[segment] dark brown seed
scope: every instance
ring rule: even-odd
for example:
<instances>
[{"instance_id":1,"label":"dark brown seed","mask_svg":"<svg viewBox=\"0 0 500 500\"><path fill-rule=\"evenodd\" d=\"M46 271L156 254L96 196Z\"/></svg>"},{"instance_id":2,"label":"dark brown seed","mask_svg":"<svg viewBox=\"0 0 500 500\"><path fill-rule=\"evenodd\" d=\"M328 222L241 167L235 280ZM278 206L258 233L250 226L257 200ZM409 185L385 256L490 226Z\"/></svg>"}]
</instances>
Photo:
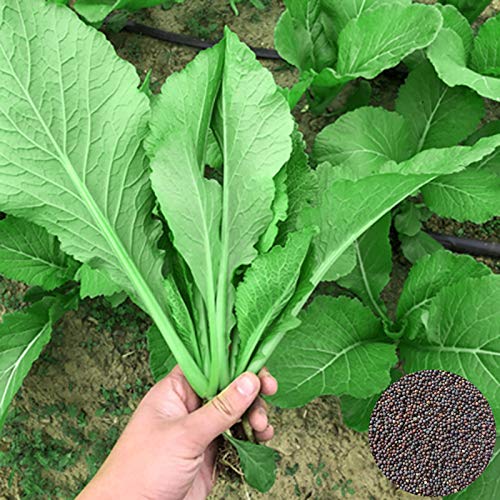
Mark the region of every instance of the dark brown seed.
<instances>
[{"instance_id":1,"label":"dark brown seed","mask_svg":"<svg viewBox=\"0 0 500 500\"><path fill-rule=\"evenodd\" d=\"M377 464L381 470L397 487L410 493L426 496L444 496L462 490L479 477L489 463L494 450L496 435L495 423L492 411L486 399L474 385L458 375L438 370L426 370L407 375L391 385L380 397L371 416L369 431L370 448Z\"/></svg>"}]
</instances>

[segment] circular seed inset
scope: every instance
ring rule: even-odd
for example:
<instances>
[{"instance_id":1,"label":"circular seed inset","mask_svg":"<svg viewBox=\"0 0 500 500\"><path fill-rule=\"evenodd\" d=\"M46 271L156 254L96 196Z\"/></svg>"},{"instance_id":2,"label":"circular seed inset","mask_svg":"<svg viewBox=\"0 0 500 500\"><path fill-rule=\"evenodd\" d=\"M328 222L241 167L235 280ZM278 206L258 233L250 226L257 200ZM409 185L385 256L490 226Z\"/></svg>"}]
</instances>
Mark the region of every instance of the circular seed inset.
<instances>
[{"instance_id":1,"label":"circular seed inset","mask_svg":"<svg viewBox=\"0 0 500 500\"><path fill-rule=\"evenodd\" d=\"M407 375L391 385L380 397L371 416L369 431L370 448L379 468L398 488L413 494L427 496L445 496L462 490L479 477L489 463L493 453L496 435L495 422L491 408L481 392L471 383L458 375L438 370L426 370Z\"/></svg>"}]
</instances>

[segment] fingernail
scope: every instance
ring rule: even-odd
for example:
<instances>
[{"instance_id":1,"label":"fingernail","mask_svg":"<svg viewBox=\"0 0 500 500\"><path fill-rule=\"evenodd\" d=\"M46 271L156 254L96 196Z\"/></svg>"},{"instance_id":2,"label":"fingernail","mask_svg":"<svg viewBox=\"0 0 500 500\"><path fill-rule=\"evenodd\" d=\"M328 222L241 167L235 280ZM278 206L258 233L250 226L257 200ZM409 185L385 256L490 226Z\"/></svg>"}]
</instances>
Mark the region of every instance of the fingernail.
<instances>
[{"instance_id":1,"label":"fingernail","mask_svg":"<svg viewBox=\"0 0 500 500\"><path fill-rule=\"evenodd\" d=\"M236 387L239 393L246 397L253 395L257 391L257 387L255 379L256 378L249 374L244 374L238 378L236 382Z\"/></svg>"}]
</instances>

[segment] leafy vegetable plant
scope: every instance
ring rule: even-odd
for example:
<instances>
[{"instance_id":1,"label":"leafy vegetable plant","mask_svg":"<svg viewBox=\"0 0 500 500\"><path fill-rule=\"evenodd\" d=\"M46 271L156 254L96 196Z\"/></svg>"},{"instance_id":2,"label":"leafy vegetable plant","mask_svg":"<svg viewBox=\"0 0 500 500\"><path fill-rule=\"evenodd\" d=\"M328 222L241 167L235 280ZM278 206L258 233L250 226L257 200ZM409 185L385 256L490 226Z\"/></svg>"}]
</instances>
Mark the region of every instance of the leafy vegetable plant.
<instances>
[{"instance_id":1,"label":"leafy vegetable plant","mask_svg":"<svg viewBox=\"0 0 500 500\"><path fill-rule=\"evenodd\" d=\"M314 97L313 108L317 111L322 111L347 83L357 78L372 79L385 70L395 66L409 55L433 42L443 22L441 14L435 6L412 4L410 0L377 0L340 2L336 0L285 0L286 9L275 29L275 45L281 56L301 71L301 80L289 92L289 101L293 108L303 93L311 84Z\"/></svg>"},{"instance_id":2,"label":"leafy vegetable plant","mask_svg":"<svg viewBox=\"0 0 500 500\"><path fill-rule=\"evenodd\" d=\"M156 377L178 362L197 394L208 400L242 372L270 364L283 386L275 401L296 405L328 392L364 399L370 398L389 384L391 367L397 362L393 337L409 347L405 359L415 367L443 359L426 356L422 362L419 353L433 350L443 333L438 325L457 318L435 319L465 297L478 305L477 319L492 308L498 281L470 263L467 275L482 281L451 286L453 271L445 280L447 293L425 296L424 303L412 301L399 319L405 327L400 332L384 317L385 325L355 299L319 297L301 313L319 282L349 274L353 291L360 276L366 282L367 270L360 265L366 232L386 231L389 212L406 198L441 177L458 172L493 155L500 146L500 135L486 135L470 145L435 148L371 165L369 174L353 178L351 170L326 164L312 171L287 103L269 72L257 62L253 53L228 29L221 43L199 54L184 70L169 77L159 96L148 98L132 66L119 58L102 34L80 21L69 9L39 0L5 0L0 10L0 210L9 215L0 222L0 273L40 288L29 294L30 308L4 316L0 329L0 418L4 419L8 405L49 338L53 324L66 310L76 307L78 297L104 295L117 304L126 295L151 316L155 325L149 334L152 370ZM237 449L247 481L263 492L274 482L275 450L237 439L229 433L226 437ZM327 378L351 352L363 357L373 380L369 388L356 371ZM457 323L464 336L443 340L446 352L462 351L462 341L469 341L470 316ZM494 331L481 322L481 343L494 353ZM365 293L372 307L385 280L384 272ZM310 328L311 320L321 327L311 336L297 336ZM344 270L354 248L357 269ZM414 306L416 333L406 333ZM478 370L478 387L489 380L484 370ZM421 331L421 325L435 325L428 338ZM291 363L296 363L296 375L290 373ZM346 329L345 322L361 322Z\"/></svg>"},{"instance_id":3,"label":"leafy vegetable plant","mask_svg":"<svg viewBox=\"0 0 500 500\"><path fill-rule=\"evenodd\" d=\"M324 128L317 137L314 148L314 157L318 164L327 162L353 178L358 178L370 174L381 165L390 160L398 162L432 148L448 148L465 140L467 144L473 144L481 137L498 132L498 122L492 122L475 132L484 114L484 100L473 91L465 87L449 87L439 79L431 64L425 61L413 69L400 89L395 105L396 111L389 111L377 107L363 107L342 116L334 123ZM427 219L431 212L460 221L470 221L482 223L500 214L500 172L497 152L459 172L439 177L423 187L421 191L424 204L406 202L399 207L395 219L395 226L398 231L404 255L413 263L424 255L440 248L438 243L421 230L421 221Z\"/></svg>"},{"instance_id":4,"label":"leafy vegetable plant","mask_svg":"<svg viewBox=\"0 0 500 500\"><path fill-rule=\"evenodd\" d=\"M461 85L466 86L474 90L479 94L487 98L500 101L500 16L493 17L483 24L475 37L466 20L452 6L448 6L443 9L445 22L436 39L428 49L427 53L439 76L446 84L452 87Z\"/></svg>"}]
</instances>

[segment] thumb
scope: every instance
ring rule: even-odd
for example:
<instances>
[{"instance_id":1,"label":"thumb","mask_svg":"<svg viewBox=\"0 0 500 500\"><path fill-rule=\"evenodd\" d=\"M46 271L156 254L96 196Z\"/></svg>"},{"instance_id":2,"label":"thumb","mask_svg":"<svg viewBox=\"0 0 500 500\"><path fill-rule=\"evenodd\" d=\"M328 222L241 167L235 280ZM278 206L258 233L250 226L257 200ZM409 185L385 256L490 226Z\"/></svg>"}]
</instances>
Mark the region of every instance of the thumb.
<instances>
[{"instance_id":1,"label":"thumb","mask_svg":"<svg viewBox=\"0 0 500 500\"><path fill-rule=\"evenodd\" d=\"M222 433L238 422L257 396L260 389L260 380L255 374L248 372L241 375L217 396L201 408L188 416L186 420L186 426L188 431L188 435L195 446L200 448L200 452L206 449L210 443Z\"/></svg>"}]
</instances>

